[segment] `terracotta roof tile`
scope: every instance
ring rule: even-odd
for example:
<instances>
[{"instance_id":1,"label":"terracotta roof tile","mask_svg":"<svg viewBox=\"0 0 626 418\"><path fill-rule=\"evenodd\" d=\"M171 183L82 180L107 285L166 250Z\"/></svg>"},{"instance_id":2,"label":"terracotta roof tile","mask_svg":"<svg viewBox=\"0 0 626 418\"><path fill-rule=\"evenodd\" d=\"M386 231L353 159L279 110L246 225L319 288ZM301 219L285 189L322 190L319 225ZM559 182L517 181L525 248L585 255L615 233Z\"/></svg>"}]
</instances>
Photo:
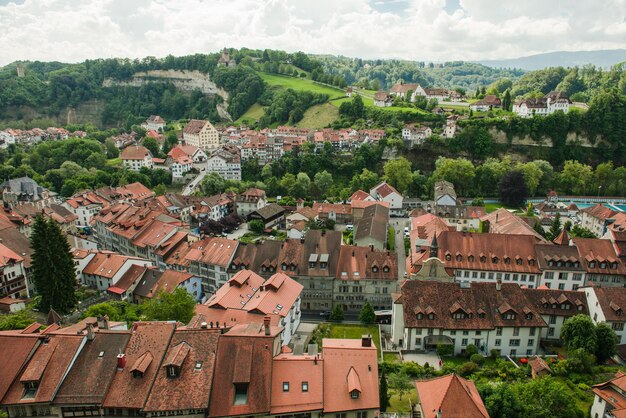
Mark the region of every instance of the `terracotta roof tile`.
<instances>
[{"instance_id":1,"label":"terracotta roof tile","mask_svg":"<svg viewBox=\"0 0 626 418\"><path fill-rule=\"evenodd\" d=\"M295 355L289 352L276 356L272 363L271 404L271 414L288 414L308 411L323 410L323 360L320 356L316 357L308 355ZM283 382L288 382L290 391L283 391ZM302 390L305 382L307 391Z\"/></svg>"},{"instance_id":2,"label":"terracotta roof tile","mask_svg":"<svg viewBox=\"0 0 626 418\"><path fill-rule=\"evenodd\" d=\"M4 397L21 368L31 354L35 349L39 341L36 335L0 335L0 401Z\"/></svg>"},{"instance_id":3,"label":"terracotta roof tile","mask_svg":"<svg viewBox=\"0 0 626 418\"><path fill-rule=\"evenodd\" d=\"M123 160L144 160L144 158L151 155L150 151L146 148L142 146L132 145L131 146L124 148L121 153L120 158Z\"/></svg>"},{"instance_id":4,"label":"terracotta roof tile","mask_svg":"<svg viewBox=\"0 0 626 418\"><path fill-rule=\"evenodd\" d=\"M455 374L424 380L415 381L417 391L424 418L439 418L438 413L441 410L441 418L455 418L459 417L468 418L489 418L489 414L485 407L474 383Z\"/></svg>"}]
</instances>

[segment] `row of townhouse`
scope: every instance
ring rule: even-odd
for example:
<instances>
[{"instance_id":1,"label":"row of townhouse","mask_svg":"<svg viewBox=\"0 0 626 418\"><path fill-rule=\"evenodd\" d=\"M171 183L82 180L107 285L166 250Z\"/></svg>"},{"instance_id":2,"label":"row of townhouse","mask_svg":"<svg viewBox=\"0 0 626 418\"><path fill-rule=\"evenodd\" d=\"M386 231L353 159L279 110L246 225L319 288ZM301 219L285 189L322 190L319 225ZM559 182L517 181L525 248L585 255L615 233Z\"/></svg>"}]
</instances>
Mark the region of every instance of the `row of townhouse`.
<instances>
[{"instance_id":1,"label":"row of townhouse","mask_svg":"<svg viewBox=\"0 0 626 418\"><path fill-rule=\"evenodd\" d=\"M431 229L432 240L429 244L415 239L414 243L424 243L422 247L413 249L407 260L407 269L415 275L419 273L429 258L436 258L445 265L446 278L452 277L459 282L494 282L499 280L505 283L515 283L532 288L550 288L562 290L573 290L591 284L606 286L624 286L626 282L626 268L612 242L606 239L572 238L564 231L551 243L540 241L532 235L484 233L469 233L437 229L434 225Z\"/></svg>"},{"instance_id":2,"label":"row of townhouse","mask_svg":"<svg viewBox=\"0 0 626 418\"><path fill-rule=\"evenodd\" d=\"M319 354L315 345L310 347L307 353L300 349L293 352L281 344L281 328L271 325L268 318L264 324L241 324L226 328L211 327L201 322L198 327L178 325L174 322L135 322L130 330L115 330L98 327L96 321L87 320L75 326L63 328L53 325L39 332L39 324L22 331L0 332L0 407L12 417L58 417L95 416L118 417L139 416L152 417L167 416L198 417L258 416L271 418L289 416L308 418L331 416L338 418L374 418L379 409L377 351L369 336L359 340L324 339Z\"/></svg>"},{"instance_id":3,"label":"row of townhouse","mask_svg":"<svg viewBox=\"0 0 626 418\"><path fill-rule=\"evenodd\" d=\"M325 143L329 143L334 151L351 151L358 148L363 144L376 142L385 136L385 131L373 129L357 131L353 129L341 130L324 129L316 131L298 128L280 126L274 129L267 129L256 131L243 128L228 127L221 131L221 142L238 146L241 153L241 160L257 159L261 165L277 160L287 152L291 152L307 143L313 144L316 152L322 152Z\"/></svg>"},{"instance_id":4,"label":"row of townhouse","mask_svg":"<svg viewBox=\"0 0 626 418\"><path fill-rule=\"evenodd\" d=\"M552 91L545 96L540 98L530 98L517 101L513 104L512 109L513 112L520 117L525 118L537 116L547 116L557 111L561 111L567 114L572 103L566 93L557 91Z\"/></svg>"},{"instance_id":5,"label":"row of townhouse","mask_svg":"<svg viewBox=\"0 0 626 418\"><path fill-rule=\"evenodd\" d=\"M7 129L0 131L0 148L6 148L10 145L17 144L31 145L43 141L65 140L69 138L83 138L88 134L83 131L77 131L71 132L63 128L57 127L49 127L45 129L35 128L29 130L13 129Z\"/></svg>"},{"instance_id":6,"label":"row of townhouse","mask_svg":"<svg viewBox=\"0 0 626 418\"><path fill-rule=\"evenodd\" d=\"M475 345L481 353L487 354L497 349L500 355L521 356L532 356L538 352L541 340L558 340L564 321L577 314L588 314L591 309L591 304L582 291L565 291L554 289L534 289L522 287L515 283L458 283L433 280L407 280L402 284L400 292L394 295L394 303L392 311L392 340L401 350L431 350L440 345L452 345L454 354L463 354L469 345Z\"/></svg>"},{"instance_id":7,"label":"row of townhouse","mask_svg":"<svg viewBox=\"0 0 626 418\"><path fill-rule=\"evenodd\" d=\"M430 88L424 87L417 83L397 83L391 87L389 94L395 97L399 97L405 100L408 99L412 102L415 102L417 96L425 97L428 99L435 99L439 101L449 100L450 101L461 101L464 99L463 95L453 90L438 88Z\"/></svg>"}]
</instances>

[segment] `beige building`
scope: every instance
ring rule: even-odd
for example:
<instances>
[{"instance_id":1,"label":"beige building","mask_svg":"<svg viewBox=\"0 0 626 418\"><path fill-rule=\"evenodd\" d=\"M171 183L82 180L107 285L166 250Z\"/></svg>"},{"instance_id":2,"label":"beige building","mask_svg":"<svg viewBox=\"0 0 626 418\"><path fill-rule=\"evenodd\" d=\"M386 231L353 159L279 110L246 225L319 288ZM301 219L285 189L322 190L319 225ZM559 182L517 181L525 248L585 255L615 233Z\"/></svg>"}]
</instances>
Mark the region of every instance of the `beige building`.
<instances>
[{"instance_id":1,"label":"beige building","mask_svg":"<svg viewBox=\"0 0 626 418\"><path fill-rule=\"evenodd\" d=\"M208 150L218 148L220 144L219 134L217 130L209 121L191 119L183 130L183 139L187 145L195 146L203 150Z\"/></svg>"}]
</instances>

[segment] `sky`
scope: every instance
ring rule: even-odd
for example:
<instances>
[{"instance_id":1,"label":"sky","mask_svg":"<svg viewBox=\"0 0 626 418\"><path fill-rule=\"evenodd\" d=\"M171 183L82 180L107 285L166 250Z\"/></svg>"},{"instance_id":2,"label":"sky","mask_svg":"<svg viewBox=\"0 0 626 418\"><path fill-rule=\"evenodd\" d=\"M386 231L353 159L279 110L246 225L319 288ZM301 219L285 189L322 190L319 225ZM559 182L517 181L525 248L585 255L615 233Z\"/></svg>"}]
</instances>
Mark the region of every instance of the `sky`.
<instances>
[{"instance_id":1,"label":"sky","mask_svg":"<svg viewBox=\"0 0 626 418\"><path fill-rule=\"evenodd\" d=\"M18 60L77 62L94 58L162 56L216 52L224 47L266 48L365 58L392 58L427 61L475 60L513 58L551 51L573 51L626 48L626 0L274 0L0 0L0 66Z\"/></svg>"}]
</instances>

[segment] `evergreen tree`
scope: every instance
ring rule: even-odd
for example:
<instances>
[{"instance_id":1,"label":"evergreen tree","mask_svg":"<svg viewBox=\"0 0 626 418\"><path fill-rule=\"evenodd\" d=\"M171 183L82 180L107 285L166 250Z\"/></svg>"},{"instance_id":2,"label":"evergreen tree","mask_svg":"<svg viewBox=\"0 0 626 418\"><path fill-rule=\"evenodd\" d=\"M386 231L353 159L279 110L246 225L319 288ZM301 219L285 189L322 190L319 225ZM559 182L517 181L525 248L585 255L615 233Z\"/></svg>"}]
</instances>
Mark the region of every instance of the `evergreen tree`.
<instances>
[{"instance_id":1,"label":"evergreen tree","mask_svg":"<svg viewBox=\"0 0 626 418\"><path fill-rule=\"evenodd\" d=\"M540 221L538 220L534 223L533 228L533 229L543 237L546 238L546 233L542 226Z\"/></svg>"},{"instance_id":2,"label":"evergreen tree","mask_svg":"<svg viewBox=\"0 0 626 418\"><path fill-rule=\"evenodd\" d=\"M390 397L388 391L388 387L387 380L385 372L385 368L383 366L380 378L379 391L379 395L380 411L384 413L389 405L389 401Z\"/></svg>"},{"instance_id":3,"label":"evergreen tree","mask_svg":"<svg viewBox=\"0 0 626 418\"><path fill-rule=\"evenodd\" d=\"M556 212L555 218L552 222L549 232L549 237L552 241L553 240L558 237L561 232L562 229L559 212Z\"/></svg>"},{"instance_id":4,"label":"evergreen tree","mask_svg":"<svg viewBox=\"0 0 626 418\"><path fill-rule=\"evenodd\" d=\"M69 244L55 221L51 219L46 221L40 214L35 221L31 237L31 243L33 250L32 262L33 268L33 278L37 291L41 296L40 308L44 311L52 308L61 313L69 313L77 303L75 292L76 282L76 274Z\"/></svg>"},{"instance_id":5,"label":"evergreen tree","mask_svg":"<svg viewBox=\"0 0 626 418\"><path fill-rule=\"evenodd\" d=\"M504 110L509 111L510 111L511 107L511 100L510 89L508 89L504 92L504 96L502 102L502 106Z\"/></svg>"},{"instance_id":6,"label":"evergreen tree","mask_svg":"<svg viewBox=\"0 0 626 418\"><path fill-rule=\"evenodd\" d=\"M336 305L333 309L329 317L330 320L341 322L344 318L344 314L343 307L340 305Z\"/></svg>"},{"instance_id":7,"label":"evergreen tree","mask_svg":"<svg viewBox=\"0 0 626 418\"><path fill-rule=\"evenodd\" d=\"M360 322L364 324L365 325L370 325L374 323L376 318L374 309L373 309L372 305L368 302L366 302L360 312L359 317Z\"/></svg>"}]
</instances>

